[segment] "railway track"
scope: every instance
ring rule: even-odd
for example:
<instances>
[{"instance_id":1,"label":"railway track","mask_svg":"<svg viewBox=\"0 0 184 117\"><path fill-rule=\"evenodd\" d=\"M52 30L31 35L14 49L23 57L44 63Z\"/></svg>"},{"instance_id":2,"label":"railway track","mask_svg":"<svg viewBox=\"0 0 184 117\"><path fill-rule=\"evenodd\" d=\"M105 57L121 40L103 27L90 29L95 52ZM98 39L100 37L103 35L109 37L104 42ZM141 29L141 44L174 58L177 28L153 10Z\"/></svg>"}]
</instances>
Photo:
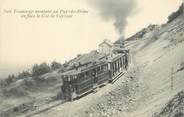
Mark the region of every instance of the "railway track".
<instances>
[{"instance_id":1,"label":"railway track","mask_svg":"<svg viewBox=\"0 0 184 117\"><path fill-rule=\"evenodd\" d=\"M27 115L20 116L23 117L31 117L38 114L45 112L53 108L65 103L66 102L68 102L63 100L62 102L58 102L50 105L49 106L47 105L34 112L26 114Z\"/></svg>"},{"instance_id":2,"label":"railway track","mask_svg":"<svg viewBox=\"0 0 184 117\"><path fill-rule=\"evenodd\" d=\"M114 77L112 81L110 82L113 84L120 78L125 74L125 72L121 72L115 76Z\"/></svg>"}]
</instances>

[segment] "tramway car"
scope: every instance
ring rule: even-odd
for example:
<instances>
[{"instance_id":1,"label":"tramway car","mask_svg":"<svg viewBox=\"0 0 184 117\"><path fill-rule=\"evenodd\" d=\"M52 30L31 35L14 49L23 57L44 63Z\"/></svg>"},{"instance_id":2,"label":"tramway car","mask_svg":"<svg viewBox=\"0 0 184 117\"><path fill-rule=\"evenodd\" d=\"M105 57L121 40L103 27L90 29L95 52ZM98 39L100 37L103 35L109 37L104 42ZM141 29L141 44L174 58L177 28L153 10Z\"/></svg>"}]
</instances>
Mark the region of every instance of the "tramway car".
<instances>
[{"instance_id":1,"label":"tramway car","mask_svg":"<svg viewBox=\"0 0 184 117\"><path fill-rule=\"evenodd\" d=\"M76 68L66 72L62 74L63 84L61 88L64 99L68 100L72 100L76 98L80 97L92 91L96 88L109 82L111 82L117 78L122 76L122 75L126 70L128 66L128 53L123 53L119 54L118 54L107 56L103 59L98 61L87 64L83 66L76 67Z\"/></svg>"}]
</instances>

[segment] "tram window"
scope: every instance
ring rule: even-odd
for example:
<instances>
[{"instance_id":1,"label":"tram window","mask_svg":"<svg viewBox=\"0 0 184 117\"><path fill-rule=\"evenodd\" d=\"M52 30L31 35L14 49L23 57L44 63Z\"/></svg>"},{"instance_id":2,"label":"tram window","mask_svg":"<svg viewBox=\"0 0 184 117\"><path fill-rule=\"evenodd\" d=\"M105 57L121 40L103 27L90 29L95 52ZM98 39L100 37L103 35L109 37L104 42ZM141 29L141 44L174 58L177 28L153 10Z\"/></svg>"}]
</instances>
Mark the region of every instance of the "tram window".
<instances>
[{"instance_id":1,"label":"tram window","mask_svg":"<svg viewBox=\"0 0 184 117\"><path fill-rule=\"evenodd\" d=\"M120 60L120 67L122 67L122 57Z\"/></svg>"},{"instance_id":2,"label":"tram window","mask_svg":"<svg viewBox=\"0 0 184 117\"><path fill-rule=\"evenodd\" d=\"M95 70L92 71L92 76L95 76L96 72L95 74Z\"/></svg>"},{"instance_id":3,"label":"tram window","mask_svg":"<svg viewBox=\"0 0 184 117\"><path fill-rule=\"evenodd\" d=\"M87 76L86 71L84 74L85 79Z\"/></svg>"},{"instance_id":4,"label":"tram window","mask_svg":"<svg viewBox=\"0 0 184 117\"><path fill-rule=\"evenodd\" d=\"M88 73L86 72L83 73L84 77L84 78L88 77Z\"/></svg>"},{"instance_id":5,"label":"tram window","mask_svg":"<svg viewBox=\"0 0 184 117\"><path fill-rule=\"evenodd\" d=\"M78 78L76 77L78 76L74 75L74 79Z\"/></svg>"},{"instance_id":6,"label":"tram window","mask_svg":"<svg viewBox=\"0 0 184 117\"><path fill-rule=\"evenodd\" d=\"M87 72L89 71L85 72L85 76L88 77L89 76L89 72Z\"/></svg>"},{"instance_id":7,"label":"tram window","mask_svg":"<svg viewBox=\"0 0 184 117\"><path fill-rule=\"evenodd\" d=\"M67 76L63 76L63 81L68 81L68 77Z\"/></svg>"},{"instance_id":8,"label":"tram window","mask_svg":"<svg viewBox=\"0 0 184 117\"><path fill-rule=\"evenodd\" d=\"M108 65L105 65L105 71L109 70L108 69Z\"/></svg>"},{"instance_id":9,"label":"tram window","mask_svg":"<svg viewBox=\"0 0 184 117\"><path fill-rule=\"evenodd\" d=\"M89 72L89 76L92 76L93 72L93 70L90 70Z\"/></svg>"},{"instance_id":10,"label":"tram window","mask_svg":"<svg viewBox=\"0 0 184 117\"><path fill-rule=\"evenodd\" d=\"M80 79L84 78L84 74L82 72L80 75Z\"/></svg>"},{"instance_id":11,"label":"tram window","mask_svg":"<svg viewBox=\"0 0 184 117\"><path fill-rule=\"evenodd\" d=\"M104 72L104 66L105 65L101 66L101 71Z\"/></svg>"},{"instance_id":12,"label":"tram window","mask_svg":"<svg viewBox=\"0 0 184 117\"><path fill-rule=\"evenodd\" d=\"M100 67L97 68L97 73L100 74L101 70L100 71Z\"/></svg>"},{"instance_id":13,"label":"tram window","mask_svg":"<svg viewBox=\"0 0 184 117\"><path fill-rule=\"evenodd\" d=\"M83 80L84 78L84 74L82 72L79 76L78 80L79 82Z\"/></svg>"},{"instance_id":14,"label":"tram window","mask_svg":"<svg viewBox=\"0 0 184 117\"><path fill-rule=\"evenodd\" d=\"M103 65L102 68L103 73L104 72L107 71L106 65Z\"/></svg>"}]
</instances>

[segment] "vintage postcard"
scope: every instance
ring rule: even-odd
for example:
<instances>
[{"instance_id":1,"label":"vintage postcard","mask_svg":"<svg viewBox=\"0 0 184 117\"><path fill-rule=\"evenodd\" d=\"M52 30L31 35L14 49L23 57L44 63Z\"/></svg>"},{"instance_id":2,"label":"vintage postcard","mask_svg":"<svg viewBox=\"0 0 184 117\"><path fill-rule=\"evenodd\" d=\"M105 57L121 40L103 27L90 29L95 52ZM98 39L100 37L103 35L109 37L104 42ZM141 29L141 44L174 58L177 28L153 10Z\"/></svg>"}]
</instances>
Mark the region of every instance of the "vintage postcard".
<instances>
[{"instance_id":1,"label":"vintage postcard","mask_svg":"<svg viewBox=\"0 0 184 117\"><path fill-rule=\"evenodd\" d=\"M184 0L0 0L0 117L184 117Z\"/></svg>"}]
</instances>

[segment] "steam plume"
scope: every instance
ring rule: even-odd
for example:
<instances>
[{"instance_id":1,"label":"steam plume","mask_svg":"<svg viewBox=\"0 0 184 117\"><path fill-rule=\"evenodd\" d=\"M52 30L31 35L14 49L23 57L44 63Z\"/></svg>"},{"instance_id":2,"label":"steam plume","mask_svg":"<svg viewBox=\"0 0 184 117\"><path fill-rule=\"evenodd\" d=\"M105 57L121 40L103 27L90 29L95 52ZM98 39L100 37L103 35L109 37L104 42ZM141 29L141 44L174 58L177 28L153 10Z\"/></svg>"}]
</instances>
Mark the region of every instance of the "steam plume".
<instances>
[{"instance_id":1,"label":"steam plume","mask_svg":"<svg viewBox=\"0 0 184 117\"><path fill-rule=\"evenodd\" d=\"M88 0L90 4L91 5L95 6L104 20L112 20L114 21L114 25L116 29L119 33L120 34L122 35L124 32L125 28L127 24L127 20L128 16L132 14L136 5L136 4L135 0Z\"/></svg>"}]
</instances>

